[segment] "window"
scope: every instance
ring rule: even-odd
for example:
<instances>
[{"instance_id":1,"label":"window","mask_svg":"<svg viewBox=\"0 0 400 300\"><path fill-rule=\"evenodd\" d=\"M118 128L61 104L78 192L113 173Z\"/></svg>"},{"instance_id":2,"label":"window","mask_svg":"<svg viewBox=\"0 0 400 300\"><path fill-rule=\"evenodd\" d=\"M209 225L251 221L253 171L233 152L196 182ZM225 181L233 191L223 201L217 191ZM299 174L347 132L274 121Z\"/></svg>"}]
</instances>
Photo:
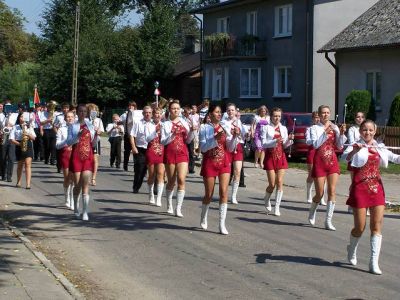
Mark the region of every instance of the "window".
<instances>
[{"instance_id":1,"label":"window","mask_svg":"<svg viewBox=\"0 0 400 300\"><path fill-rule=\"evenodd\" d=\"M246 29L247 34L253 35L256 36L257 34L257 12L253 11L254 12L248 12L247 15L247 31Z\"/></svg>"},{"instance_id":2,"label":"window","mask_svg":"<svg viewBox=\"0 0 400 300\"><path fill-rule=\"evenodd\" d=\"M229 33L229 17L224 17L226 18L221 18L217 19L217 33Z\"/></svg>"},{"instance_id":3,"label":"window","mask_svg":"<svg viewBox=\"0 0 400 300\"><path fill-rule=\"evenodd\" d=\"M219 69L213 69L213 75L212 94L212 100L221 100L222 96L222 69L218 68Z\"/></svg>"},{"instance_id":4,"label":"window","mask_svg":"<svg viewBox=\"0 0 400 300\"><path fill-rule=\"evenodd\" d=\"M290 3L289 5L281 6L275 8L275 37L282 37L291 36L292 34L292 6Z\"/></svg>"},{"instance_id":5,"label":"window","mask_svg":"<svg viewBox=\"0 0 400 300\"><path fill-rule=\"evenodd\" d=\"M374 100L376 110L380 110L381 108L381 85L382 77L381 72L377 71L373 72L367 72L366 75L366 88L371 94L373 102Z\"/></svg>"},{"instance_id":6,"label":"window","mask_svg":"<svg viewBox=\"0 0 400 300\"><path fill-rule=\"evenodd\" d=\"M257 98L261 97L261 68L245 68L240 70L240 94L241 98Z\"/></svg>"},{"instance_id":7,"label":"window","mask_svg":"<svg viewBox=\"0 0 400 300\"><path fill-rule=\"evenodd\" d=\"M274 97L291 97L292 85L292 70L291 66L282 66L278 67L275 67L274 74Z\"/></svg>"}]
</instances>

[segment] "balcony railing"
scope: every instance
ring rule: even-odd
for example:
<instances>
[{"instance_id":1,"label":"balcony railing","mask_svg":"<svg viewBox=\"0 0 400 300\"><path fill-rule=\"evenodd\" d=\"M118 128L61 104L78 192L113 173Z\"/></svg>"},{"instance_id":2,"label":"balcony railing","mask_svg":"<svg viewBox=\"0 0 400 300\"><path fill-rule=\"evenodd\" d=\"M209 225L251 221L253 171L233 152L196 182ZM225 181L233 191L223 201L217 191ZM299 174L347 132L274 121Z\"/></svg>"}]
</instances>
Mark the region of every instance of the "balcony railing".
<instances>
[{"instance_id":1,"label":"balcony railing","mask_svg":"<svg viewBox=\"0 0 400 300\"><path fill-rule=\"evenodd\" d=\"M257 36L248 35L238 38L228 34L224 33L219 33L218 34L214 34L205 37L204 42L204 54L206 59L214 58L235 57L257 57L266 56L266 42L259 40Z\"/></svg>"}]
</instances>

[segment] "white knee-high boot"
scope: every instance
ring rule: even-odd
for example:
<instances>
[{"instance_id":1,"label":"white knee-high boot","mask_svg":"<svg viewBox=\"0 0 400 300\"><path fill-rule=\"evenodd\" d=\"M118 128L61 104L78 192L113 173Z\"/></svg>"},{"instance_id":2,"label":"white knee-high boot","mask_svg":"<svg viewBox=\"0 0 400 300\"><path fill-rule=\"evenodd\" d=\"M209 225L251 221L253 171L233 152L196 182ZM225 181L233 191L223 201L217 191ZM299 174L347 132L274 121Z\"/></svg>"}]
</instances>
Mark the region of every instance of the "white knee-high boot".
<instances>
[{"instance_id":1,"label":"white knee-high boot","mask_svg":"<svg viewBox=\"0 0 400 300\"><path fill-rule=\"evenodd\" d=\"M219 227L220 233L224 235L228 235L228 232L225 225L228 204L226 203L220 203L219 210Z\"/></svg>"},{"instance_id":2,"label":"white knee-high boot","mask_svg":"<svg viewBox=\"0 0 400 300\"><path fill-rule=\"evenodd\" d=\"M174 211L172 203L173 192L174 192L173 190L171 191L167 189L166 191L167 205L167 213L173 215L174 213Z\"/></svg>"},{"instance_id":3,"label":"white knee-high boot","mask_svg":"<svg viewBox=\"0 0 400 300\"><path fill-rule=\"evenodd\" d=\"M231 200L232 204L238 204L237 198L237 194L239 185L239 182L233 182L232 187L232 196Z\"/></svg>"},{"instance_id":4,"label":"white knee-high boot","mask_svg":"<svg viewBox=\"0 0 400 300\"><path fill-rule=\"evenodd\" d=\"M313 202L312 202L309 210L309 214L308 219L309 223L313 226L315 225L316 214L318 205L319 205L319 203Z\"/></svg>"},{"instance_id":5,"label":"white knee-high boot","mask_svg":"<svg viewBox=\"0 0 400 300\"><path fill-rule=\"evenodd\" d=\"M324 187L324 192L322 197L321 200L320 204L324 206L328 205L327 204L326 200L325 200L327 196L327 182L325 182Z\"/></svg>"},{"instance_id":6,"label":"white knee-high boot","mask_svg":"<svg viewBox=\"0 0 400 300\"><path fill-rule=\"evenodd\" d=\"M71 201L70 196L70 186L66 187L64 187L65 204L65 206L68 208L70 208L70 201L71 203L70 199Z\"/></svg>"},{"instance_id":7,"label":"white knee-high boot","mask_svg":"<svg viewBox=\"0 0 400 300\"><path fill-rule=\"evenodd\" d=\"M210 205L208 204L204 204L203 202L202 206L201 219L200 225L203 230L207 230L208 226L207 220L208 214L208 210Z\"/></svg>"},{"instance_id":8,"label":"white knee-high boot","mask_svg":"<svg viewBox=\"0 0 400 300\"><path fill-rule=\"evenodd\" d=\"M275 207L274 212L275 216L279 216L281 215L280 210L280 206L283 195L283 191L277 190L276 189L275 203Z\"/></svg>"},{"instance_id":9,"label":"white knee-high boot","mask_svg":"<svg viewBox=\"0 0 400 300\"><path fill-rule=\"evenodd\" d=\"M348 260L353 266L357 265L357 248L361 237L354 237L350 232L350 243L347 247L348 255Z\"/></svg>"},{"instance_id":10,"label":"white knee-high boot","mask_svg":"<svg viewBox=\"0 0 400 300\"><path fill-rule=\"evenodd\" d=\"M74 193L73 197L74 203L74 213L76 217L79 217L80 215L79 208L79 204L81 192L80 187L76 187L75 185L74 189Z\"/></svg>"},{"instance_id":11,"label":"white knee-high boot","mask_svg":"<svg viewBox=\"0 0 400 300\"><path fill-rule=\"evenodd\" d=\"M270 193L266 191L264 198L264 202L265 208L267 212L271 212L272 209L270 200L271 196L272 193Z\"/></svg>"},{"instance_id":12,"label":"white knee-high boot","mask_svg":"<svg viewBox=\"0 0 400 300\"><path fill-rule=\"evenodd\" d=\"M157 186L157 193L156 206L160 207L162 206L162 202L161 201L164 187L164 183L158 183Z\"/></svg>"},{"instance_id":13,"label":"white knee-high boot","mask_svg":"<svg viewBox=\"0 0 400 300\"><path fill-rule=\"evenodd\" d=\"M308 182L307 180L306 185L307 199L307 203L311 203L312 201L312 190L313 182Z\"/></svg>"},{"instance_id":14,"label":"white knee-high boot","mask_svg":"<svg viewBox=\"0 0 400 300\"><path fill-rule=\"evenodd\" d=\"M70 203L70 207L68 207L72 210L74 210L74 194L73 189L74 191L74 187L73 183L70 183L69 186L69 193Z\"/></svg>"},{"instance_id":15,"label":"white knee-high boot","mask_svg":"<svg viewBox=\"0 0 400 300\"><path fill-rule=\"evenodd\" d=\"M328 201L326 209L326 215L325 224L325 228L329 230L335 231L337 229L333 226L332 222L333 212L334 214L335 203L332 201Z\"/></svg>"},{"instance_id":16,"label":"white knee-high boot","mask_svg":"<svg viewBox=\"0 0 400 300\"><path fill-rule=\"evenodd\" d=\"M88 212L89 210L89 201L90 199L88 194L84 194L82 195L83 201L83 209L82 220L87 221L89 220Z\"/></svg>"},{"instance_id":17,"label":"white knee-high boot","mask_svg":"<svg viewBox=\"0 0 400 300\"><path fill-rule=\"evenodd\" d=\"M182 212L181 211L185 194L185 190L178 190L177 193L176 198L177 198L176 215L178 217L182 218L183 216Z\"/></svg>"},{"instance_id":18,"label":"white knee-high boot","mask_svg":"<svg viewBox=\"0 0 400 300\"><path fill-rule=\"evenodd\" d=\"M382 240L382 235L377 234L375 235L371 235L370 241L371 249L371 254L369 266L369 271L374 274L379 275L383 274L379 267L379 257L381 248Z\"/></svg>"},{"instance_id":19,"label":"white knee-high boot","mask_svg":"<svg viewBox=\"0 0 400 300\"><path fill-rule=\"evenodd\" d=\"M149 204L154 205L155 203L154 188L154 183L152 184L148 184L149 201Z\"/></svg>"}]
</instances>

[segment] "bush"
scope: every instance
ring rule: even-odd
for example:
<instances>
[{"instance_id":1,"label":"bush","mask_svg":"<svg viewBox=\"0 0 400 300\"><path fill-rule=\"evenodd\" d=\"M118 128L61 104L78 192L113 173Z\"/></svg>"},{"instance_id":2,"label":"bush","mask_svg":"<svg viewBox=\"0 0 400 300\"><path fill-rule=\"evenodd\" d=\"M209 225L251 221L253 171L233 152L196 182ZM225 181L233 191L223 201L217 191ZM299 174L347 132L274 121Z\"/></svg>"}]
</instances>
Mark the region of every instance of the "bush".
<instances>
[{"instance_id":1,"label":"bush","mask_svg":"<svg viewBox=\"0 0 400 300\"><path fill-rule=\"evenodd\" d=\"M389 126L399 127L400 125L400 93L397 93L395 97L391 104L389 120L388 125Z\"/></svg>"},{"instance_id":2,"label":"bush","mask_svg":"<svg viewBox=\"0 0 400 300\"><path fill-rule=\"evenodd\" d=\"M354 122L354 118L356 113L361 111L362 113L363 111L366 116L370 114L369 113L371 107L371 103L372 101L370 92L366 90L354 90L349 93L350 94L346 97L347 111L345 123L350 124ZM375 111L374 108L373 111Z\"/></svg>"}]
</instances>

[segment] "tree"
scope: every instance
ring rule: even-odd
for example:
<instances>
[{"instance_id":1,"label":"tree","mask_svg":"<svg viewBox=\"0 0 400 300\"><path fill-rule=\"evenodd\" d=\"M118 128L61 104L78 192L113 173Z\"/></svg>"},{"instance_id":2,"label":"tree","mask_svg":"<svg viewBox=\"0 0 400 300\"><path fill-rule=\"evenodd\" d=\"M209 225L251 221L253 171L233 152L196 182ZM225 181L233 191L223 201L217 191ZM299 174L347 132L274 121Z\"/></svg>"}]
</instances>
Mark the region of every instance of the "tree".
<instances>
[{"instance_id":1,"label":"tree","mask_svg":"<svg viewBox=\"0 0 400 300\"><path fill-rule=\"evenodd\" d=\"M352 90L346 98L347 109L346 122L351 124L354 120L355 114L358 112L362 112L367 116L368 113L370 109L371 101L372 103L371 97L371 93L370 95L369 91L363 90Z\"/></svg>"},{"instance_id":2,"label":"tree","mask_svg":"<svg viewBox=\"0 0 400 300\"><path fill-rule=\"evenodd\" d=\"M3 0L0 0L0 70L6 63L15 64L26 60L32 58L32 53L30 45L30 35L29 35L23 31L23 23L25 20L17 9L12 10L5 4Z\"/></svg>"},{"instance_id":3,"label":"tree","mask_svg":"<svg viewBox=\"0 0 400 300\"><path fill-rule=\"evenodd\" d=\"M389 120L387 125L390 126L400 127L400 93L396 94L394 99L391 105L390 112Z\"/></svg>"}]
</instances>

